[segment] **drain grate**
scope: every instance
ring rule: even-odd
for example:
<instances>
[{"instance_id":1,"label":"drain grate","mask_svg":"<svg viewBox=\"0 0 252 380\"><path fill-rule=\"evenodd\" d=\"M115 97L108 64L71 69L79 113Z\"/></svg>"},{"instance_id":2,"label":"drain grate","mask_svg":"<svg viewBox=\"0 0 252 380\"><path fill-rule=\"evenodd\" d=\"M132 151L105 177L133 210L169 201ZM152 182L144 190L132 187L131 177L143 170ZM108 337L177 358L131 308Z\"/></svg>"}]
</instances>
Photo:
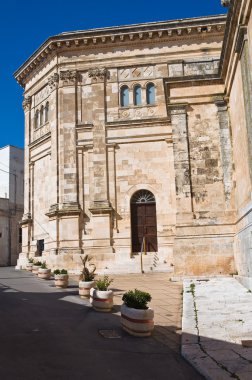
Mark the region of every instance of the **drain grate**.
<instances>
[{"instance_id":1,"label":"drain grate","mask_svg":"<svg viewBox=\"0 0 252 380\"><path fill-rule=\"evenodd\" d=\"M114 330L98 330L99 334L105 338L110 339L116 339L121 338L121 334L118 331Z\"/></svg>"}]
</instances>

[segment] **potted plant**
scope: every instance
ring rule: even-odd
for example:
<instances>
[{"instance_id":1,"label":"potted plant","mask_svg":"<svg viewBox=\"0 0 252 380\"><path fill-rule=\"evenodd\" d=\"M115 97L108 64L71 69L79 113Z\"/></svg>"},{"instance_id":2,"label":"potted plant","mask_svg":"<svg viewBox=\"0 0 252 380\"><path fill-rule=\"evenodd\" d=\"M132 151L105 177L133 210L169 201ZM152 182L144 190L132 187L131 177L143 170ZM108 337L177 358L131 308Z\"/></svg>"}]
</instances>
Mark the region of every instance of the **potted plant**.
<instances>
[{"instance_id":1,"label":"potted plant","mask_svg":"<svg viewBox=\"0 0 252 380\"><path fill-rule=\"evenodd\" d=\"M109 285L113 282L113 279L111 279L106 275L102 278L97 280L96 283L96 288L91 288L90 291L90 302L95 310L98 311L107 312L111 311L111 310L113 306L113 292L112 290L108 290Z\"/></svg>"},{"instance_id":2,"label":"potted plant","mask_svg":"<svg viewBox=\"0 0 252 380\"><path fill-rule=\"evenodd\" d=\"M38 277L42 279L50 279L51 277L51 269L48 269L46 264L44 261L38 270Z\"/></svg>"},{"instance_id":3,"label":"potted plant","mask_svg":"<svg viewBox=\"0 0 252 380\"><path fill-rule=\"evenodd\" d=\"M42 263L43 262L38 261L37 262L33 262L32 273L38 275L38 269L41 267Z\"/></svg>"},{"instance_id":4,"label":"potted plant","mask_svg":"<svg viewBox=\"0 0 252 380\"><path fill-rule=\"evenodd\" d=\"M87 255L86 255L82 258L81 256L81 260L83 265L82 275L82 279L79 283L79 294L81 298L88 298L90 295L90 290L93 286L94 288L95 280L94 282L96 266L92 263L91 262L92 258ZM92 269L89 268L92 267Z\"/></svg>"},{"instance_id":5,"label":"potted plant","mask_svg":"<svg viewBox=\"0 0 252 380\"><path fill-rule=\"evenodd\" d=\"M58 288L66 288L68 285L68 278L69 278L67 270L63 269L62 270L58 269L57 268L54 272L55 286Z\"/></svg>"},{"instance_id":6,"label":"potted plant","mask_svg":"<svg viewBox=\"0 0 252 380\"><path fill-rule=\"evenodd\" d=\"M135 291L131 290L125 293L122 298L124 302L121 308L121 324L123 329L133 336L137 336L141 337L150 336L152 331L154 328L154 311L146 305L151 301L151 296L149 293L145 292L135 289Z\"/></svg>"},{"instance_id":7,"label":"potted plant","mask_svg":"<svg viewBox=\"0 0 252 380\"><path fill-rule=\"evenodd\" d=\"M26 270L32 272L34 262L33 258L29 258L28 261L28 263L26 265Z\"/></svg>"}]
</instances>

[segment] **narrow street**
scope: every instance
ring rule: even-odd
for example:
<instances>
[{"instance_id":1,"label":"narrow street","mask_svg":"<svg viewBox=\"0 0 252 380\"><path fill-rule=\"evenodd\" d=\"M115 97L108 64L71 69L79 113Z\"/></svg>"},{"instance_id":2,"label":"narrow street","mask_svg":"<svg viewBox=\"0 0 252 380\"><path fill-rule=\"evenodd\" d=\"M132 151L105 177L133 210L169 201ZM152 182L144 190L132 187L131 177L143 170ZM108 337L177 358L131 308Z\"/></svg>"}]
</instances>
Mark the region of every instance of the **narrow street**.
<instances>
[{"instance_id":1,"label":"narrow street","mask_svg":"<svg viewBox=\"0 0 252 380\"><path fill-rule=\"evenodd\" d=\"M53 281L43 281L26 271L16 271L12 268L0 268L0 334L1 338L0 361L0 379L9 380L80 379L127 380L152 380L156 379L161 380L197 380L202 378L195 371L179 354L179 345L180 339L179 326L172 326L173 313L178 321L178 311L181 306L178 295L181 291L180 285L164 282L161 275L156 276L156 288L153 275L116 276L112 287L115 291L115 305L113 313L107 314L93 311L88 302L79 298L77 285L73 283L66 290L56 289ZM153 288L153 300L152 304L156 312L155 321L157 325L152 338L134 338L121 331L119 314L120 297L129 283L129 288L139 287L141 281L147 291ZM160 304L160 300L164 305L164 296L169 306L169 293L174 296L175 311L169 314ZM106 338L100 334L100 330L114 330L116 338ZM146 289L148 282L150 289Z\"/></svg>"}]
</instances>

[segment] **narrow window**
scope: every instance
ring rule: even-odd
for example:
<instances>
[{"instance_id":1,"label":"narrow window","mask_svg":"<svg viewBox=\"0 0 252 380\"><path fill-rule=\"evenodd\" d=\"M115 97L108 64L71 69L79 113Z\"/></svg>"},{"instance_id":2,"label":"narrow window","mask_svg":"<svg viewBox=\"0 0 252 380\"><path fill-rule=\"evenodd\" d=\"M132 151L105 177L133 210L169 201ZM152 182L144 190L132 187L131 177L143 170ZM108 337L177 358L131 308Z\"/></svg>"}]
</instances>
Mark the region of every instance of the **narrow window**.
<instances>
[{"instance_id":1,"label":"narrow window","mask_svg":"<svg viewBox=\"0 0 252 380\"><path fill-rule=\"evenodd\" d=\"M146 90L146 98L147 104L154 104L155 102L155 87L153 83L148 83Z\"/></svg>"},{"instance_id":2,"label":"narrow window","mask_svg":"<svg viewBox=\"0 0 252 380\"><path fill-rule=\"evenodd\" d=\"M40 110L40 125L41 127L44 123L44 107L42 106Z\"/></svg>"},{"instance_id":3,"label":"narrow window","mask_svg":"<svg viewBox=\"0 0 252 380\"><path fill-rule=\"evenodd\" d=\"M42 240L37 240L37 255L40 256L41 256L43 251L44 251L44 239L40 239Z\"/></svg>"},{"instance_id":4,"label":"narrow window","mask_svg":"<svg viewBox=\"0 0 252 380\"><path fill-rule=\"evenodd\" d=\"M19 244L22 244L22 228L19 228Z\"/></svg>"},{"instance_id":5,"label":"narrow window","mask_svg":"<svg viewBox=\"0 0 252 380\"><path fill-rule=\"evenodd\" d=\"M120 103L121 107L128 107L129 105L129 90L128 86L122 86L120 90Z\"/></svg>"},{"instance_id":6,"label":"narrow window","mask_svg":"<svg viewBox=\"0 0 252 380\"><path fill-rule=\"evenodd\" d=\"M39 126L39 111L37 110L35 114L34 125L34 126L36 130Z\"/></svg>"},{"instance_id":7,"label":"narrow window","mask_svg":"<svg viewBox=\"0 0 252 380\"><path fill-rule=\"evenodd\" d=\"M47 102L44 110L44 119L45 123L48 122L49 108L49 102Z\"/></svg>"},{"instance_id":8,"label":"narrow window","mask_svg":"<svg viewBox=\"0 0 252 380\"><path fill-rule=\"evenodd\" d=\"M142 101L141 96L141 87L140 85L136 85L134 88L134 105L141 105Z\"/></svg>"}]
</instances>

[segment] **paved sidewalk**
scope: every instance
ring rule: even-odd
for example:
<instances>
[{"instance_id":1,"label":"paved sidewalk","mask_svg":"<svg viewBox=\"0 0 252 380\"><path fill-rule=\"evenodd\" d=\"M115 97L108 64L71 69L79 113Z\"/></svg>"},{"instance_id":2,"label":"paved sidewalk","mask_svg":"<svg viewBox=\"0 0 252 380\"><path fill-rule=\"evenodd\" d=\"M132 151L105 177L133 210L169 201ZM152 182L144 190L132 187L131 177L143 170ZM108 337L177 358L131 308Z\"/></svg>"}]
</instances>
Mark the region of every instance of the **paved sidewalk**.
<instances>
[{"instance_id":1,"label":"paved sidewalk","mask_svg":"<svg viewBox=\"0 0 252 380\"><path fill-rule=\"evenodd\" d=\"M115 296L114 301L116 305L122 305L122 296L125 291L137 289L149 292L151 294L152 298L150 305L154 310L155 314L155 328L153 333L153 337L173 350L178 353L180 353L181 345L181 333L182 311L182 283L174 283L169 281L169 273L154 273L152 274L145 274L115 275L110 276L114 279L111 287L115 289L120 289L115 291Z\"/></svg>"},{"instance_id":2,"label":"paved sidewalk","mask_svg":"<svg viewBox=\"0 0 252 380\"><path fill-rule=\"evenodd\" d=\"M252 380L252 293L242 286L238 281L233 278L215 278L207 280L184 280L184 286L182 332L182 354L206 379L217 380L233 379L244 380Z\"/></svg>"},{"instance_id":3,"label":"paved sidewalk","mask_svg":"<svg viewBox=\"0 0 252 380\"><path fill-rule=\"evenodd\" d=\"M181 291L182 285L171 283L167 274L162 274L115 276L112 288L115 290L115 307L111 313L100 313L93 310L88 301L80 299L76 282L71 281L68 289L56 289L53 280L41 280L30 273L23 271L16 271L12 268L0 268L0 334L1 338L0 353L0 380L82 380L86 378L109 380L198 380L203 379L190 364L181 357L179 348L181 320ZM135 288L151 292L153 298L152 305L155 309L155 329L153 335L147 338L137 338L129 335L120 328L120 313L121 297L124 291Z\"/></svg>"}]
</instances>

